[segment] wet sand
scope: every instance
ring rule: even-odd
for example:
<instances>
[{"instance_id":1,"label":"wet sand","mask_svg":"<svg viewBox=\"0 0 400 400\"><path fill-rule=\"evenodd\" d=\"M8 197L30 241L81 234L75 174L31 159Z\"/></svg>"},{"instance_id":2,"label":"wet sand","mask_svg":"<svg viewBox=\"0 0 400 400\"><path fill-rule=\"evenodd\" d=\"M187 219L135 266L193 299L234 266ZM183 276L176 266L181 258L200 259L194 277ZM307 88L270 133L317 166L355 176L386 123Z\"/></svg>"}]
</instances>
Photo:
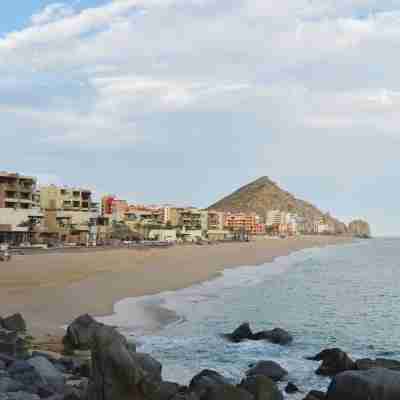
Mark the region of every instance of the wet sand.
<instances>
[{"instance_id":1,"label":"wet sand","mask_svg":"<svg viewBox=\"0 0 400 400\"><path fill-rule=\"evenodd\" d=\"M10 263L0 263L0 294L1 314L6 315L16 312L21 312L27 320L30 331L35 335L56 334L62 333L61 326L69 322L80 314L87 313L98 316L112 314L114 304L125 298L154 294L168 290L174 290L185 287L213 278L224 269L245 265L258 265L273 261L275 257L284 256L300 249L345 243L349 243L352 239L343 237L317 237L311 236L286 239L268 239L245 243L231 243L199 246L193 245L154 249L144 251L135 249L90 251L86 252L14 256ZM132 318L145 318L143 313L138 313L135 317L133 309Z\"/></svg>"}]
</instances>

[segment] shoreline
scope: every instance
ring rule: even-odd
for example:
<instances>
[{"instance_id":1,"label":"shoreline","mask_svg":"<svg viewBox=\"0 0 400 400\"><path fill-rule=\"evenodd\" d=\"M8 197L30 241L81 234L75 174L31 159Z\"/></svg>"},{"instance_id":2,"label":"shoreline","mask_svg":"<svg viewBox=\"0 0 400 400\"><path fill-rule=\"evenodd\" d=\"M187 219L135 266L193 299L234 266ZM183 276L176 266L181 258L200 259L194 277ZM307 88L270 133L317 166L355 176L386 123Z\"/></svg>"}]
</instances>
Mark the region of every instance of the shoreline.
<instances>
[{"instance_id":1,"label":"shoreline","mask_svg":"<svg viewBox=\"0 0 400 400\"><path fill-rule=\"evenodd\" d=\"M29 328L35 336L54 335L63 335L62 327L78 315L86 313L98 316L110 316L114 314L114 307L123 299L143 297L185 288L216 278L225 270L242 266L255 266L272 262L278 257L286 256L294 252L308 248L351 243L354 238L346 237L312 236L287 239L267 239L247 243L221 244L216 245L175 247L167 249L153 249L143 252L132 249L122 250L110 250L73 254L52 254L29 256L15 256L11 262L6 264L7 268L0 269L0 300L3 314L22 313L29 323ZM150 313L145 310L131 314L131 319L144 321L151 314L162 312L153 309ZM166 319L171 319L171 314L167 312ZM157 320L157 314L152 320Z\"/></svg>"}]
</instances>

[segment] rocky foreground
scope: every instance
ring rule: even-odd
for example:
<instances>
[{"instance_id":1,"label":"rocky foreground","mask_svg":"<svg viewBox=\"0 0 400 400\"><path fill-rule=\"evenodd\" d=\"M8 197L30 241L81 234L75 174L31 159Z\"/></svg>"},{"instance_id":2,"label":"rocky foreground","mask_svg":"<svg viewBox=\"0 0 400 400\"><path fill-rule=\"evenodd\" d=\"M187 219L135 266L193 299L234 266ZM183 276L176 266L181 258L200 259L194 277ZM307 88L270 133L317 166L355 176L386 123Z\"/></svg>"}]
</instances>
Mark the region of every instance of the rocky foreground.
<instances>
[{"instance_id":1,"label":"rocky foreground","mask_svg":"<svg viewBox=\"0 0 400 400\"><path fill-rule=\"evenodd\" d=\"M203 370L193 378L188 386L162 380L162 365L148 354L137 352L135 344L129 342L113 327L99 323L88 315L79 316L68 328L63 341L63 354L31 349L32 338L27 335L25 322L20 313L0 320L0 400L162 400L282 400L284 396L277 386L277 381L287 381L291 374L272 360L261 360L246 371L244 379L238 384L231 381L215 371ZM333 377L327 393L312 391L305 396L304 400L400 400L400 361L384 359L363 359L354 361L340 349L327 349L308 359L321 362L316 374ZM247 322L229 334L223 335L226 339L238 343L244 340L264 340L281 345L291 344L292 336L282 329L253 333ZM287 396L300 391L293 383L288 382L285 389Z\"/></svg>"}]
</instances>

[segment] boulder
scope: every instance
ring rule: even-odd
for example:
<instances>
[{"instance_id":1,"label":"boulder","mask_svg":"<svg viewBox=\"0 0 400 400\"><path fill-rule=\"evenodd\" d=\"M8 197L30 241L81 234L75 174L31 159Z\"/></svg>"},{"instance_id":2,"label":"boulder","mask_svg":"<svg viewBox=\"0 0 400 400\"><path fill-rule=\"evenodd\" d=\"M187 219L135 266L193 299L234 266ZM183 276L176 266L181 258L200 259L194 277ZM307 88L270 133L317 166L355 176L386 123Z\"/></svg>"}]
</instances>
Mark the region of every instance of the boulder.
<instances>
[{"instance_id":1,"label":"boulder","mask_svg":"<svg viewBox=\"0 0 400 400\"><path fill-rule=\"evenodd\" d=\"M34 385L43 384L45 383L40 375L38 374L33 365L32 365L26 361L22 360L17 360L9 366L8 371L11 378L20 382L26 386L30 386Z\"/></svg>"},{"instance_id":2,"label":"boulder","mask_svg":"<svg viewBox=\"0 0 400 400\"><path fill-rule=\"evenodd\" d=\"M0 393L0 400L40 400L40 398L38 395L29 393L28 392L18 391L20 392L4 393Z\"/></svg>"},{"instance_id":3,"label":"boulder","mask_svg":"<svg viewBox=\"0 0 400 400\"><path fill-rule=\"evenodd\" d=\"M3 328L4 328L10 331L23 332L27 331L26 330L26 323L23 317L20 313L15 314L2 319L1 323Z\"/></svg>"},{"instance_id":4,"label":"boulder","mask_svg":"<svg viewBox=\"0 0 400 400\"><path fill-rule=\"evenodd\" d=\"M322 361L322 363L318 369L317 368L316 374L326 376L333 376L341 372L347 371L356 369L356 365L354 361L344 352L338 348L331 349L326 349L321 352L315 356L307 359L317 361Z\"/></svg>"},{"instance_id":5,"label":"boulder","mask_svg":"<svg viewBox=\"0 0 400 400\"><path fill-rule=\"evenodd\" d=\"M229 385L217 385L209 388L205 394L205 395L201 397L201 400L254 400L254 396L247 391L239 387L233 385L227 384Z\"/></svg>"},{"instance_id":6,"label":"boulder","mask_svg":"<svg viewBox=\"0 0 400 400\"><path fill-rule=\"evenodd\" d=\"M37 356L28 360L27 362L34 367L35 370L45 384L50 385L55 388L59 388L63 386L65 382L65 379L62 373L58 371L56 367L46 358L42 356Z\"/></svg>"},{"instance_id":7,"label":"boulder","mask_svg":"<svg viewBox=\"0 0 400 400\"><path fill-rule=\"evenodd\" d=\"M2 377L4 378L0 378L0 393L11 392L17 392L23 390L24 386L24 385L19 382L8 377Z\"/></svg>"},{"instance_id":8,"label":"boulder","mask_svg":"<svg viewBox=\"0 0 400 400\"><path fill-rule=\"evenodd\" d=\"M374 368L385 368L387 369L400 371L400 362L396 360L378 358L374 360L366 358L364 359L360 359L356 361L356 369L359 370L366 370Z\"/></svg>"},{"instance_id":9,"label":"boulder","mask_svg":"<svg viewBox=\"0 0 400 400\"><path fill-rule=\"evenodd\" d=\"M146 374L146 378L151 381L156 382L162 382L162 365L148 354L142 353L133 353L134 359L137 363L143 370Z\"/></svg>"},{"instance_id":10,"label":"boulder","mask_svg":"<svg viewBox=\"0 0 400 400\"><path fill-rule=\"evenodd\" d=\"M311 390L304 399L305 400L324 400L326 395L324 394L326 393L319 391L315 390ZM344 400L343 398L342 400Z\"/></svg>"},{"instance_id":11,"label":"boulder","mask_svg":"<svg viewBox=\"0 0 400 400\"><path fill-rule=\"evenodd\" d=\"M82 400L85 398L84 393L76 388L71 388L73 387L69 388L63 394L63 400Z\"/></svg>"},{"instance_id":12,"label":"boulder","mask_svg":"<svg viewBox=\"0 0 400 400\"><path fill-rule=\"evenodd\" d=\"M335 376L330 385L326 396L326 400L396 400L400 399L400 372L381 368L377 368L364 371L346 371Z\"/></svg>"},{"instance_id":13,"label":"boulder","mask_svg":"<svg viewBox=\"0 0 400 400\"><path fill-rule=\"evenodd\" d=\"M6 368L14 363L14 362L18 360L13 356L8 355L0 352L0 362L4 363L4 364Z\"/></svg>"},{"instance_id":14,"label":"boulder","mask_svg":"<svg viewBox=\"0 0 400 400\"><path fill-rule=\"evenodd\" d=\"M177 393L171 398L168 400L200 400L200 399L196 393L192 392L187 392L183 391L185 392L179 392Z\"/></svg>"},{"instance_id":15,"label":"boulder","mask_svg":"<svg viewBox=\"0 0 400 400\"><path fill-rule=\"evenodd\" d=\"M276 344L285 345L289 344L293 341L293 337L290 334L290 333L280 328L276 328L271 330L266 331L262 331L252 335L252 339L255 340L266 340L272 343Z\"/></svg>"},{"instance_id":16,"label":"boulder","mask_svg":"<svg viewBox=\"0 0 400 400\"><path fill-rule=\"evenodd\" d=\"M229 334L225 334L224 337L231 341L235 343L248 339L251 339L253 336L250 326L248 322L242 324L231 333Z\"/></svg>"},{"instance_id":17,"label":"boulder","mask_svg":"<svg viewBox=\"0 0 400 400\"><path fill-rule=\"evenodd\" d=\"M260 361L255 365L250 367L250 368L246 373L247 377L258 375L266 376L270 378L274 381L279 381L283 379L289 372L283 368L277 363L273 361Z\"/></svg>"},{"instance_id":18,"label":"boulder","mask_svg":"<svg viewBox=\"0 0 400 400\"><path fill-rule=\"evenodd\" d=\"M238 386L252 394L255 400L283 400L283 395L279 390L275 382L270 379L269 377L260 375L256 375L245 378Z\"/></svg>"},{"instance_id":19,"label":"boulder","mask_svg":"<svg viewBox=\"0 0 400 400\"><path fill-rule=\"evenodd\" d=\"M66 334L63 339L63 344L67 350L89 350L91 347L91 338L96 329L101 325L89 315L85 314L77 318L68 326Z\"/></svg>"},{"instance_id":20,"label":"boulder","mask_svg":"<svg viewBox=\"0 0 400 400\"><path fill-rule=\"evenodd\" d=\"M289 381L285 388L285 393L290 394L296 393L299 392L299 389L294 383L290 382Z\"/></svg>"},{"instance_id":21,"label":"boulder","mask_svg":"<svg viewBox=\"0 0 400 400\"><path fill-rule=\"evenodd\" d=\"M181 387L177 383L169 382L164 382L156 383L152 384L148 382L143 388L143 392L146 399L157 400L169 400L179 393Z\"/></svg>"},{"instance_id":22,"label":"boulder","mask_svg":"<svg viewBox=\"0 0 400 400\"><path fill-rule=\"evenodd\" d=\"M222 385L230 384L231 382L226 378L217 372L212 370L205 369L198 374L193 377L190 383L189 388L190 391L195 392L201 397L208 389L215 386Z\"/></svg>"},{"instance_id":23,"label":"boulder","mask_svg":"<svg viewBox=\"0 0 400 400\"><path fill-rule=\"evenodd\" d=\"M85 339L90 343L92 355L92 378L88 390L88 400L129 400L133 399L138 400L144 399L143 393L146 385L146 373L139 364L134 355L128 347L126 339L114 328L101 324L97 324L94 330L94 325L88 328L92 335L84 335Z\"/></svg>"}]
</instances>

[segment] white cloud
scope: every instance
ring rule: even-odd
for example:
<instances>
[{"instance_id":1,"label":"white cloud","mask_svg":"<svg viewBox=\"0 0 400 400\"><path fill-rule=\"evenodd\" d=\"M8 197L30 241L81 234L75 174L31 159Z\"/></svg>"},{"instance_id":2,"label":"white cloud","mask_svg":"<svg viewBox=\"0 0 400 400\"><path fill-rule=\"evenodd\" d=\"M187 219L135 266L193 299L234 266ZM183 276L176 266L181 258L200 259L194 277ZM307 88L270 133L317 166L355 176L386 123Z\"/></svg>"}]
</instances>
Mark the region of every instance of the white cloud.
<instances>
[{"instance_id":1,"label":"white cloud","mask_svg":"<svg viewBox=\"0 0 400 400\"><path fill-rule=\"evenodd\" d=\"M43 10L36 14L32 15L31 20L32 25L42 25L54 22L71 16L75 14L74 9L70 6L64 3L54 3L46 6Z\"/></svg>"},{"instance_id":2,"label":"white cloud","mask_svg":"<svg viewBox=\"0 0 400 400\"><path fill-rule=\"evenodd\" d=\"M49 126L47 141L59 143L116 143L116 139L133 145L141 138L156 134L145 130L142 122L151 114L177 111L250 112L264 124L283 124L289 114L292 125L298 124L299 129L329 127L349 128L353 125L370 125L392 135L396 134L394 123L384 119L398 112L398 87L392 87L400 62L396 59L386 60L400 42L400 12L385 2L379 4L371 0L309 2L238 0L224 4L211 0L125 0L109 2L105 5L78 11L63 3L50 4L32 18L31 27L7 34L0 42L0 90L10 93L11 83L19 88L13 92L13 102L8 104L6 95L0 101L3 107L14 107L20 101L20 112L42 127ZM379 70L371 74L371 67ZM376 64L377 56L382 62Z\"/></svg>"}]
</instances>

